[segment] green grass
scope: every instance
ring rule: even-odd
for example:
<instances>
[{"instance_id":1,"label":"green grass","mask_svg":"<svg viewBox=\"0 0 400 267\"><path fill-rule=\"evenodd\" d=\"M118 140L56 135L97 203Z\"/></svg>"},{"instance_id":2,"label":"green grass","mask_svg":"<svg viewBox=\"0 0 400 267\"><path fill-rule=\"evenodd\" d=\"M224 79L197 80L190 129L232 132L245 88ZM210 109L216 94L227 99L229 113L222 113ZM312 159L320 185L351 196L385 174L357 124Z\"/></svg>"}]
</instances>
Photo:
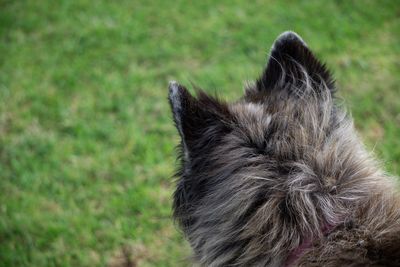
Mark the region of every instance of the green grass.
<instances>
[{"instance_id":1,"label":"green grass","mask_svg":"<svg viewBox=\"0 0 400 267\"><path fill-rule=\"evenodd\" d=\"M161 0L137 1L10 1L4 0L0 5L0 266L185 266L189 250L183 239L172 223L170 205L173 186L172 176L175 164L175 146L179 138L173 126L166 97L168 80L175 79L189 86L191 81L211 92L215 91L230 100L241 95L243 81L255 79L263 67L268 50L276 36L284 30L292 29L300 33L313 49L333 69L343 96L356 121L356 125L367 144L394 174L400 174L400 18L400 7L397 1L321 1L317 0L291 1L221 1L165 1Z\"/></svg>"}]
</instances>

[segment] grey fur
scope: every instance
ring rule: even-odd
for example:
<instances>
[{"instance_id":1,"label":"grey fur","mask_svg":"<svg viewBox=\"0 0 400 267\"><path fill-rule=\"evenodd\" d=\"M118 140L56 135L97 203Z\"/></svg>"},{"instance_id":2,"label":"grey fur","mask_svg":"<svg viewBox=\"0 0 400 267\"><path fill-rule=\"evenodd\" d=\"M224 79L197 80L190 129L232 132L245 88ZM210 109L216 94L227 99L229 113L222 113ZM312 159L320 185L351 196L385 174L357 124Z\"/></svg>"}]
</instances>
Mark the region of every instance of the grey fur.
<instances>
[{"instance_id":1,"label":"grey fur","mask_svg":"<svg viewBox=\"0 0 400 267\"><path fill-rule=\"evenodd\" d=\"M382 171L377 163L366 150L355 132L351 118L335 103L332 79L325 68L312 54L299 36L289 32L277 39L264 75L254 84L247 88L245 96L235 103L228 104L200 93L197 99L190 96L184 87L175 83L170 86L170 100L175 122L182 138L182 169L176 174L179 178L174 200L175 216L190 243L194 253L194 262L202 266L282 266L286 264L291 253L308 239L313 243L291 266L338 266L361 262L363 266L381 266L379 255L386 254L377 246L387 239L391 248L400 247L399 204L393 181ZM359 248L360 242L364 242L364 254L354 249L354 259L349 259L353 248ZM398 262L399 254L385 264L395 266ZM350 237L345 243L341 242L344 233Z\"/></svg>"}]
</instances>

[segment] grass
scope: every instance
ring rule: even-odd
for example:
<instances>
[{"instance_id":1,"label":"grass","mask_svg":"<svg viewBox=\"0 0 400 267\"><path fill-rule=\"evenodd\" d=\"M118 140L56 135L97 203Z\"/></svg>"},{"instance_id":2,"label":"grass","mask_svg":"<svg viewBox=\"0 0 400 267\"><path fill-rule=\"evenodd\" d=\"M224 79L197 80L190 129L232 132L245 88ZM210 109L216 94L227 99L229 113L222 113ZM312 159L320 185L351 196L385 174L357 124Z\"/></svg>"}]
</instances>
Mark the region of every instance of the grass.
<instances>
[{"instance_id":1,"label":"grass","mask_svg":"<svg viewBox=\"0 0 400 267\"><path fill-rule=\"evenodd\" d=\"M269 47L280 32L291 29L300 33L313 49L333 69L343 96L356 121L356 125L368 145L392 173L400 175L400 100L399 96L400 74L400 8L397 1L290 1L210 1L165 1L159 0L135 1L11 1L3 0L0 6L0 266L187 266L188 247L170 219L171 209L172 176L175 164L174 147L179 137L173 126L166 97L168 80L175 79L185 84L192 81L211 92L216 91L230 100L241 95L243 81L255 79L264 65Z\"/></svg>"}]
</instances>

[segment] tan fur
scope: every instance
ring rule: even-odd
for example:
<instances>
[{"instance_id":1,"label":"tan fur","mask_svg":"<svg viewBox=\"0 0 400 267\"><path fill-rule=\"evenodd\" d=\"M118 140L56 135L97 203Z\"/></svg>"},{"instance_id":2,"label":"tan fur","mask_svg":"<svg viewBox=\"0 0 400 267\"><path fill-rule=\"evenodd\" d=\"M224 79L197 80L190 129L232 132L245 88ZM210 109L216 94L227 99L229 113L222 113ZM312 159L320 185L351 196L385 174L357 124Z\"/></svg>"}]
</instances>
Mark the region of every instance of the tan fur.
<instances>
[{"instance_id":1,"label":"tan fur","mask_svg":"<svg viewBox=\"0 0 400 267\"><path fill-rule=\"evenodd\" d=\"M304 255L297 263L298 267L326 266L330 267L339 266L361 266L365 267L380 266L400 266L400 201L398 195L394 192L386 191L378 193L373 193L362 203L354 209L353 213L346 218L346 222L340 226L327 236L317 241Z\"/></svg>"}]
</instances>

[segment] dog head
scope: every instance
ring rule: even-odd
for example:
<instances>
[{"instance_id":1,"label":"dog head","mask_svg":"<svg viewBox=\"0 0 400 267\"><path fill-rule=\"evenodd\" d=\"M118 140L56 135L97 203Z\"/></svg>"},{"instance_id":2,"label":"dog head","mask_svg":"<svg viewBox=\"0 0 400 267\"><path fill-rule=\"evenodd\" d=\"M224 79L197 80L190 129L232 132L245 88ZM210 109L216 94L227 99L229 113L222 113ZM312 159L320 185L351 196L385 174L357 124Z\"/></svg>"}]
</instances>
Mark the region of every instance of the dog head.
<instances>
[{"instance_id":1,"label":"dog head","mask_svg":"<svg viewBox=\"0 0 400 267\"><path fill-rule=\"evenodd\" d=\"M295 249L307 236L321 236L325 225L335 225L346 211L346 207L364 195L368 182L362 178L374 172L359 162L367 160L363 148L354 132L351 120L336 106L334 101L335 83L325 65L320 62L301 38L293 32L285 32L279 36L273 45L265 68L257 81L246 89L244 96L234 103L227 103L200 91L193 97L184 86L172 81L169 86L169 98L174 120L181 138L181 168L178 173L178 182L174 197L174 214L194 249L196 259L204 265L255 264L281 264L287 255L283 250Z\"/></svg>"}]
</instances>

